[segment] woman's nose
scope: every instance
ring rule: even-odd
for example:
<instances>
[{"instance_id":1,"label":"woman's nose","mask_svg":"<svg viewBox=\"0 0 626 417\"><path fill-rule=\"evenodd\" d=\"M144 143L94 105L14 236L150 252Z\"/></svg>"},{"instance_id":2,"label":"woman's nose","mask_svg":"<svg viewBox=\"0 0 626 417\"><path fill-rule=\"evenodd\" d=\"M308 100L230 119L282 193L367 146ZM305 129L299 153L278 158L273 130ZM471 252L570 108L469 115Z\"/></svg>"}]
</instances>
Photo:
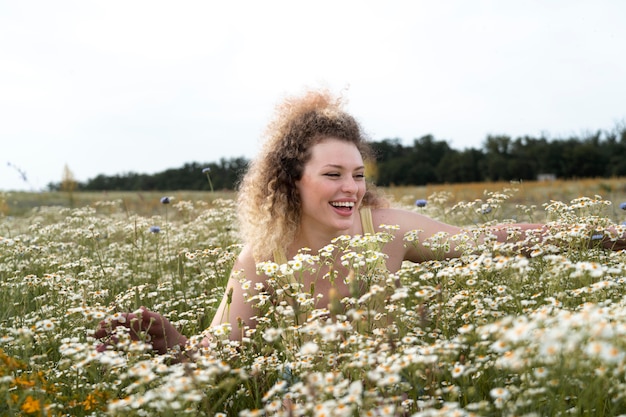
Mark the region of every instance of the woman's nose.
<instances>
[{"instance_id":1,"label":"woman's nose","mask_svg":"<svg viewBox=\"0 0 626 417\"><path fill-rule=\"evenodd\" d=\"M342 191L354 194L358 191L358 185L355 179L350 176L351 177L346 177L342 184Z\"/></svg>"}]
</instances>

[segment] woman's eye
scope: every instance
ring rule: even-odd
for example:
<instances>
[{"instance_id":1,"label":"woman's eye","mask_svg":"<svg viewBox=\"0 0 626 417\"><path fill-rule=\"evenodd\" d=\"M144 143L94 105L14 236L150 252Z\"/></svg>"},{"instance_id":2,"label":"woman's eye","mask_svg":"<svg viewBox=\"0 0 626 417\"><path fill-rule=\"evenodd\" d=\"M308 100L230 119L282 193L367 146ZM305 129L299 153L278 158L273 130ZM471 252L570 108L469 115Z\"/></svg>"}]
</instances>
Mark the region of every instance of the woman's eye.
<instances>
[{"instance_id":1,"label":"woman's eye","mask_svg":"<svg viewBox=\"0 0 626 417\"><path fill-rule=\"evenodd\" d=\"M354 178L360 179L364 179L365 178L365 174L361 173L360 174L356 174L355 173Z\"/></svg>"},{"instance_id":2,"label":"woman's eye","mask_svg":"<svg viewBox=\"0 0 626 417\"><path fill-rule=\"evenodd\" d=\"M328 173L324 175L327 175L325 176L334 177L340 177L340 174L336 173Z\"/></svg>"}]
</instances>

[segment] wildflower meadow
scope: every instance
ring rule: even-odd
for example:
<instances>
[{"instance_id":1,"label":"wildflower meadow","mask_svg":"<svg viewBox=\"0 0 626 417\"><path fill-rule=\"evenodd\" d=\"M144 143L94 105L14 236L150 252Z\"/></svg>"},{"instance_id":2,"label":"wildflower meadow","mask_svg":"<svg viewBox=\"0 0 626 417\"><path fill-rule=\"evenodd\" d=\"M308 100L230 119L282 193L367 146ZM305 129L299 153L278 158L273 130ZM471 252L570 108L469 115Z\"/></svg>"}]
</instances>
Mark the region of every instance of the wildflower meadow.
<instances>
[{"instance_id":1,"label":"wildflower meadow","mask_svg":"<svg viewBox=\"0 0 626 417\"><path fill-rule=\"evenodd\" d=\"M118 199L74 208L38 206L21 216L0 216L0 416L428 416L626 416L626 252L600 249L596 244L609 224L625 232L626 204L596 196L526 205L510 203L515 189L485 192L482 198L452 203L449 192L399 199L396 204L451 223L466 225L480 234L486 226L504 222L543 221L548 227L544 237L532 236L522 243L498 243L489 238L476 249L471 237L436 235L424 242L442 259L418 264L407 263L394 275L385 270L383 248L395 225L384 225L380 234L338 238L316 254L304 249L286 264L260 263L258 268L274 291L252 285L244 276L229 274L241 246L237 239L234 200L226 198L205 202L162 197L156 215L131 214ZM121 312L136 311L142 306L161 313L190 337L196 352L193 360L177 362L177 352L154 355L148 337L134 342L120 326L117 337L103 350L92 334L101 320L121 319ZM229 279L238 280L258 310L256 329L208 328ZM327 262L341 262L352 270L348 276L318 276L319 280L345 280L353 289L351 296L321 306L314 286L303 286L302 271L314 271ZM451 242L467 249L461 258L444 259ZM422 238L418 229L403 237L407 246ZM197 343L210 333L212 344L204 349ZM241 332L241 341L232 341L226 336L230 331Z\"/></svg>"}]
</instances>

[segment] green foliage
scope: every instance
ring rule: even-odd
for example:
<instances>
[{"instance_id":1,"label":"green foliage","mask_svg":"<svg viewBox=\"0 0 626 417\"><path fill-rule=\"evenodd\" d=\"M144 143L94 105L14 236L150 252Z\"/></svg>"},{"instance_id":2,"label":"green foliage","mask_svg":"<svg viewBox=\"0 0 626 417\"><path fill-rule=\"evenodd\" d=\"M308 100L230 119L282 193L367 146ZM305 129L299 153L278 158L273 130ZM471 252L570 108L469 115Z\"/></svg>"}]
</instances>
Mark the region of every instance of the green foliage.
<instances>
[{"instance_id":1,"label":"green foliage","mask_svg":"<svg viewBox=\"0 0 626 417\"><path fill-rule=\"evenodd\" d=\"M0 236L0 346L0 415L86 415L106 409L106 402L115 398L126 383L121 384L115 371L125 362L131 370L145 358L145 348L134 349L129 340L122 339L134 358L127 362L113 355L104 367L94 363L95 346L89 336L99 321L119 311L132 311L143 305L161 311L188 334L199 333L208 326L222 294L238 249L234 237L232 201L223 200L210 207L205 203L181 201L171 204L170 212L150 217L129 216L119 202L106 202L77 209L42 207L27 216L2 224L11 238Z\"/></svg>"},{"instance_id":2,"label":"green foliage","mask_svg":"<svg viewBox=\"0 0 626 417\"><path fill-rule=\"evenodd\" d=\"M626 163L621 156L626 155L626 130L622 127L609 132L598 132L581 137L559 138L549 140L545 137L535 138L527 136L514 139L504 135L486 137L482 150L471 148L460 151L450 148L446 141L436 140L430 135L415 140L412 146L404 146L399 139L387 139L373 144L379 158L379 172L377 184L381 186L422 185L429 184L524 180L534 180L541 174L552 174L559 179L605 178L626 175Z\"/></svg>"},{"instance_id":3,"label":"green foliage","mask_svg":"<svg viewBox=\"0 0 626 417\"><path fill-rule=\"evenodd\" d=\"M436 416L460 415L527 416L581 415L614 416L626 414L626 252L609 252L590 247L590 233L611 222L604 217L611 206L601 198L579 198L568 203L551 201L543 206L549 221L544 243L538 245L529 237L529 256L523 256L514 243L497 244L489 239L459 257L417 264L406 262L395 275L383 269L384 254L380 250L391 238L392 224L374 235L337 238L318 253L303 250L285 264L261 263L258 270L267 276L267 287L255 287L243 276L235 275L258 310L256 329L232 329L245 335L240 343L228 340L225 326L206 329L217 306L239 248L235 237L233 200L216 201L210 206L201 202L175 201L161 207L161 214L148 217L127 213L117 201L75 209L43 208L17 219L0 218L4 234L0 239L0 415L101 416L327 415ZM98 322L143 305L162 313L197 344L206 333L215 337L191 362L171 364L172 355L152 355L148 340L133 342L123 331L105 352L97 352L92 333ZM485 233L485 225L500 221L513 191L486 192L483 199L446 206L447 196L431 196L424 210L435 217L471 225L476 234ZM302 271L316 272L337 261L354 271L347 276L319 274L318 280L343 280L350 283L351 293L343 298L331 295L328 305L320 305L315 287L304 285ZM462 246L464 241L441 235L427 241L434 253L445 254L450 241ZM411 246L419 236L418 232L405 235L404 243ZM520 217L537 215L526 210Z\"/></svg>"},{"instance_id":4,"label":"green foliage","mask_svg":"<svg viewBox=\"0 0 626 417\"><path fill-rule=\"evenodd\" d=\"M186 164L181 168L174 168L155 174L141 174L133 172L111 176L99 175L78 186L81 191L138 191L175 190L188 190L211 191L211 186L217 190L234 190L247 167L248 161L240 157L227 160L223 158L217 163L200 164L196 162ZM207 180L206 175L202 172L204 168L209 168L211 173L211 185ZM52 190L58 190L60 185L51 183L48 187Z\"/></svg>"}]
</instances>

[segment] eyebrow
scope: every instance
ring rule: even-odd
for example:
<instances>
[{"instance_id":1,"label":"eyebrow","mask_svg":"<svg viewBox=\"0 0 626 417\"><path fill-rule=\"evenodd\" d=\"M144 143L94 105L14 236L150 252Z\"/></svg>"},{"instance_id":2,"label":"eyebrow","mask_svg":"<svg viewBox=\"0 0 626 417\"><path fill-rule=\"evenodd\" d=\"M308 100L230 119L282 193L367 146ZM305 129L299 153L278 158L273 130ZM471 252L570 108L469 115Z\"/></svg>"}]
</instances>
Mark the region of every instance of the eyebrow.
<instances>
[{"instance_id":1,"label":"eyebrow","mask_svg":"<svg viewBox=\"0 0 626 417\"><path fill-rule=\"evenodd\" d=\"M325 168L331 168L340 169L344 169L346 168L342 165L336 164L328 164L323 167ZM359 166L354 169L355 171L358 170L365 169L365 167L366 166L363 165Z\"/></svg>"}]
</instances>

